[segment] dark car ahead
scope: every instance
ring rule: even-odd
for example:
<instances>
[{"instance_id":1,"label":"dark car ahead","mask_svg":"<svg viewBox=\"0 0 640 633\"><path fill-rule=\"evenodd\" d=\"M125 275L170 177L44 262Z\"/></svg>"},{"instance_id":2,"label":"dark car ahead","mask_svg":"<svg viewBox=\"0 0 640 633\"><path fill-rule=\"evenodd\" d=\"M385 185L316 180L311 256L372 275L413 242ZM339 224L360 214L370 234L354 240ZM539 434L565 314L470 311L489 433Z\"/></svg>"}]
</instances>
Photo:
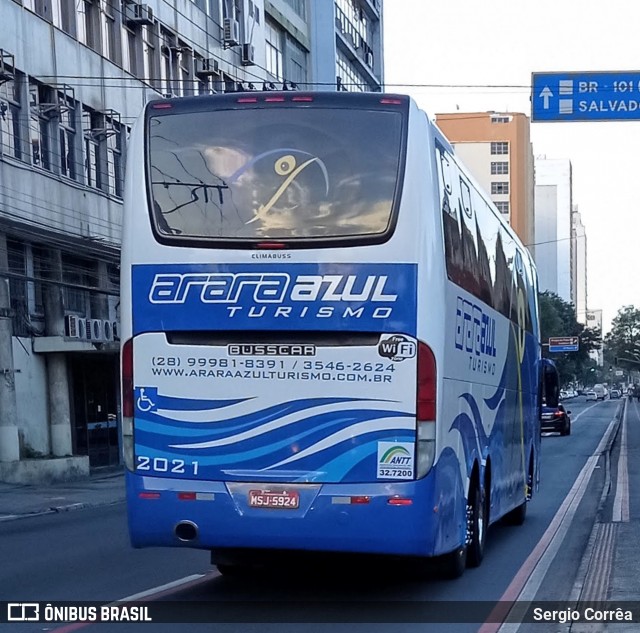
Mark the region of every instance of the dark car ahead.
<instances>
[{"instance_id":1,"label":"dark car ahead","mask_svg":"<svg viewBox=\"0 0 640 633\"><path fill-rule=\"evenodd\" d=\"M548 431L555 432L559 432L562 436L570 435L571 431L571 424L570 417L571 411L567 411L561 403L556 407L552 407L544 405L542 407L541 420L541 429L544 433Z\"/></svg>"}]
</instances>

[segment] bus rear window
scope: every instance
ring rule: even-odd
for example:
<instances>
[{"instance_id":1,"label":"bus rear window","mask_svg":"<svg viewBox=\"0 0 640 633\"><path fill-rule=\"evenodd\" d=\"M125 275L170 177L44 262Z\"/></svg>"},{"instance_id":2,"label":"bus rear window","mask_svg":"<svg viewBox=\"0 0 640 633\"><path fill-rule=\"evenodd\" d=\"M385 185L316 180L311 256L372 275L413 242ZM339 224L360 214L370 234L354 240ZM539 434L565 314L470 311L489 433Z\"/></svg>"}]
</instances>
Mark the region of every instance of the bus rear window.
<instances>
[{"instance_id":1,"label":"bus rear window","mask_svg":"<svg viewBox=\"0 0 640 633\"><path fill-rule=\"evenodd\" d=\"M254 243L261 240L300 241L340 238L372 238L384 236L392 226L394 199L400 183L403 115L399 112L332 108L275 108L271 107L153 115L148 122L148 169L153 217L157 234L165 241L225 241Z\"/></svg>"}]
</instances>

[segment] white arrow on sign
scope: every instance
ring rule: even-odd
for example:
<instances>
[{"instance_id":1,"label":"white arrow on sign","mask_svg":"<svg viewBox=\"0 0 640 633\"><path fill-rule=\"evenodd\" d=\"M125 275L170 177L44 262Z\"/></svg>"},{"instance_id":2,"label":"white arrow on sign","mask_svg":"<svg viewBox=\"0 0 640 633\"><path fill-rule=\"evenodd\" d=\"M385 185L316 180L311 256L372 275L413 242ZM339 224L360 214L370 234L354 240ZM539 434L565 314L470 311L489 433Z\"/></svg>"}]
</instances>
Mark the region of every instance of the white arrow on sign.
<instances>
[{"instance_id":1,"label":"white arrow on sign","mask_svg":"<svg viewBox=\"0 0 640 633\"><path fill-rule=\"evenodd\" d=\"M552 92L548 86L545 86L544 88L538 96L542 97L544 102L543 107L545 110L549 108L549 98L554 96Z\"/></svg>"}]
</instances>

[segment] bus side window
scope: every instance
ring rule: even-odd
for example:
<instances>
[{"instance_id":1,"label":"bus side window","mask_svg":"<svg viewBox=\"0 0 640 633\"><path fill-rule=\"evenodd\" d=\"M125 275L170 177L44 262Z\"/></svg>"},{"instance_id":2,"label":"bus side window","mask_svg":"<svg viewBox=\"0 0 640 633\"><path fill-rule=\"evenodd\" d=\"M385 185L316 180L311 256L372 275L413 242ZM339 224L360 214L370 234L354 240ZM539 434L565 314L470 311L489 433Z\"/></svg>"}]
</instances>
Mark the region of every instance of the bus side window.
<instances>
[{"instance_id":1,"label":"bus side window","mask_svg":"<svg viewBox=\"0 0 640 633\"><path fill-rule=\"evenodd\" d=\"M480 297L480 285L478 275L478 259L476 241L476 224L471 199L471 190L467 181L460 175L459 180L460 194L459 201L462 230L461 235L464 273L462 286L476 297Z\"/></svg>"},{"instance_id":2,"label":"bus side window","mask_svg":"<svg viewBox=\"0 0 640 633\"><path fill-rule=\"evenodd\" d=\"M439 174L439 185L445 244L445 255L448 278L454 283L462 287L464 274L464 263L458 210L457 205L451 203L455 198L453 188L453 176L454 166L452 158L438 145L437 162Z\"/></svg>"},{"instance_id":3,"label":"bus side window","mask_svg":"<svg viewBox=\"0 0 640 633\"><path fill-rule=\"evenodd\" d=\"M489 306L493 307L493 302L492 289L493 285L490 260L485 241L485 237L479 224L476 215L476 230L478 245L478 266L477 271L479 283L479 298Z\"/></svg>"},{"instance_id":4,"label":"bus side window","mask_svg":"<svg viewBox=\"0 0 640 633\"><path fill-rule=\"evenodd\" d=\"M503 238L505 231L501 228L498 233L496 241L496 252L495 256L496 268L493 291L495 309L508 318L510 318L510 273L503 245Z\"/></svg>"}]
</instances>

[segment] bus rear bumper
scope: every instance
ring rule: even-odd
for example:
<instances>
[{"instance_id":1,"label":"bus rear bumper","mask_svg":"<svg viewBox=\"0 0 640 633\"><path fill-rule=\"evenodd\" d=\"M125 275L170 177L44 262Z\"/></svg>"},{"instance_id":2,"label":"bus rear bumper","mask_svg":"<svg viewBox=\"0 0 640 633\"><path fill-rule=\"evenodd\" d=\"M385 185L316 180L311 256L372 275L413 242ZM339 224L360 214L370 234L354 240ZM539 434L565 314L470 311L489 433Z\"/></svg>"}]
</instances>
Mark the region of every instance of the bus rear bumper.
<instances>
[{"instance_id":1,"label":"bus rear bumper","mask_svg":"<svg viewBox=\"0 0 640 633\"><path fill-rule=\"evenodd\" d=\"M291 509L273 509L249 507L248 494L269 484L210 482L145 477L127 472L127 487L129 530L133 547L164 546L209 549L266 549L430 556L457 548L463 531L463 517L443 522L433 501L433 480L430 476L419 482L384 482L372 484L306 484L285 486L299 491L299 507Z\"/></svg>"}]
</instances>

